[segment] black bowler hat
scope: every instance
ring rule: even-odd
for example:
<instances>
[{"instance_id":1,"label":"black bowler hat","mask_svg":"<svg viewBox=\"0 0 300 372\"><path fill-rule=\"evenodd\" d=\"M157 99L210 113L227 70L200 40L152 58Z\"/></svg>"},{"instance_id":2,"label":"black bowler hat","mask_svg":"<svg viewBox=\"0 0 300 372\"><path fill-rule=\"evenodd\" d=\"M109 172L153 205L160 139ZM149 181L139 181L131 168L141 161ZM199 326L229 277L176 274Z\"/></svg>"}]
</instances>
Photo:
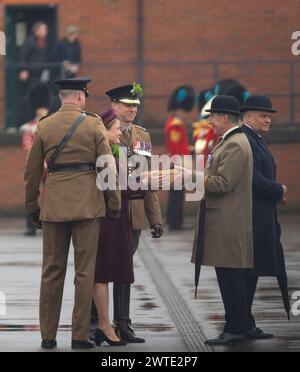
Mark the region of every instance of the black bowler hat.
<instances>
[{"instance_id":1,"label":"black bowler hat","mask_svg":"<svg viewBox=\"0 0 300 372\"><path fill-rule=\"evenodd\" d=\"M109 96L112 102L121 102L127 104L139 105L141 103L141 99L143 95L143 90L140 84L134 83L135 84L131 84L118 87L105 92L105 94Z\"/></svg>"},{"instance_id":2,"label":"black bowler hat","mask_svg":"<svg viewBox=\"0 0 300 372\"><path fill-rule=\"evenodd\" d=\"M92 79L88 77L84 77L82 78L75 78L67 79L55 80L54 83L60 86L60 90L77 90L82 91L84 92L86 97L89 97L89 92L86 85L92 81Z\"/></svg>"},{"instance_id":3,"label":"black bowler hat","mask_svg":"<svg viewBox=\"0 0 300 372\"><path fill-rule=\"evenodd\" d=\"M207 110L206 111L206 112L213 113L218 113L234 115L241 115L240 110L239 112L240 106L240 105L237 99L233 96L219 95L214 98L211 105L211 109Z\"/></svg>"},{"instance_id":4,"label":"black bowler hat","mask_svg":"<svg viewBox=\"0 0 300 372\"><path fill-rule=\"evenodd\" d=\"M276 113L277 111L273 109L271 100L269 97L261 95L251 95L246 101L244 105L241 109L241 112L254 111L261 111L265 112Z\"/></svg>"}]
</instances>

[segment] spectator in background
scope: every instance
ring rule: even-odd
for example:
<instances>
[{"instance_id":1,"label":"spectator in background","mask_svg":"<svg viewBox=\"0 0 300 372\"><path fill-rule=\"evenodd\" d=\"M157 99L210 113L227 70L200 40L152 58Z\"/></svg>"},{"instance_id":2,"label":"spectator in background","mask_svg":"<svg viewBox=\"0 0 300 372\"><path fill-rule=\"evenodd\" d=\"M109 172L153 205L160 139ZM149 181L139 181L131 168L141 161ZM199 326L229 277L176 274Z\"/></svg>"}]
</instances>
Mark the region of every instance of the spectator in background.
<instances>
[{"instance_id":1,"label":"spectator in background","mask_svg":"<svg viewBox=\"0 0 300 372\"><path fill-rule=\"evenodd\" d=\"M54 61L58 63L62 63L64 67L65 78L72 78L76 77L80 67L81 61L81 48L80 43L78 37L79 37L79 33L78 29L74 26L69 26L66 31L66 37L60 41L59 41L55 49L54 56Z\"/></svg>"},{"instance_id":2,"label":"spectator in background","mask_svg":"<svg viewBox=\"0 0 300 372\"><path fill-rule=\"evenodd\" d=\"M30 151L34 140L34 136L37 125L40 119L45 116L49 113L50 97L48 89L46 85L39 85L34 88L31 93L30 98L32 105L32 109L35 113L35 118L29 122L23 125L20 129L22 133L22 142L24 151L25 151L27 155ZM26 230L24 234L26 236L36 236L36 229L28 215L27 214L26 221ZM46 172L43 178L43 183L45 180Z\"/></svg>"},{"instance_id":3,"label":"spectator in background","mask_svg":"<svg viewBox=\"0 0 300 372\"><path fill-rule=\"evenodd\" d=\"M174 159L177 156L181 156L190 155L191 153L189 145L186 124L188 117L188 113L192 111L194 107L196 98L194 89L189 86L181 86L174 91L169 99L168 108L170 115L165 126L166 145L167 147L168 155ZM170 230L176 230L191 229L193 226L183 225L183 212L184 198L185 194L184 190L171 190L169 194L167 217L168 223Z\"/></svg>"},{"instance_id":4,"label":"spectator in background","mask_svg":"<svg viewBox=\"0 0 300 372\"><path fill-rule=\"evenodd\" d=\"M29 98L33 89L41 83L47 83L49 80L49 71L42 65L48 62L48 47L47 43L48 27L46 23L42 22L38 22L33 25L32 33L25 42L21 49L20 53L19 62L24 65L19 73L19 78L21 85L21 106L19 118L19 124L23 123L30 120L34 117L34 112L30 110L31 106L29 104Z\"/></svg>"}]
</instances>

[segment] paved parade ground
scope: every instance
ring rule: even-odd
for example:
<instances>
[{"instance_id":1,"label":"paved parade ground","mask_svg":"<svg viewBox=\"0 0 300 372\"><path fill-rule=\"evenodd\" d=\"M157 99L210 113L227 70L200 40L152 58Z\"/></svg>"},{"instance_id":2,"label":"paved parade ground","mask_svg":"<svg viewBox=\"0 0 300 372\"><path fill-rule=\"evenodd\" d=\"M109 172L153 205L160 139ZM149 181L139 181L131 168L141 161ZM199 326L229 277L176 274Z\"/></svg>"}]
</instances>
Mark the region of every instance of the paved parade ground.
<instances>
[{"instance_id":1,"label":"paved parade ground","mask_svg":"<svg viewBox=\"0 0 300 372\"><path fill-rule=\"evenodd\" d=\"M130 345L120 348L112 348L104 345L94 350L99 352L112 351L174 352L217 351L300 351L300 318L292 315L290 323L286 318L275 278L260 280L254 308L259 327L268 332L275 333L275 338L271 341L251 341L235 347L210 349L203 344L205 339L214 337L222 332L223 316L223 309L214 270L207 268L203 269L197 299L194 299L194 267L190 262L193 237L193 231L167 232L160 241L151 240L149 233L144 233L138 253L135 257L135 273L136 281L133 286L132 315L137 334L146 338L146 344ZM0 292L6 296L6 315L0 314L0 351L41 351L38 316L38 303L42 253L42 245L41 234L33 238L23 238L23 220L15 219L2 219L0 223ZM290 294L300 291L300 228L300 215L280 217L283 228L283 239L286 255ZM74 269L72 253L70 255L59 334L57 338L59 351L70 351L70 323L73 300L73 283Z\"/></svg>"}]
</instances>

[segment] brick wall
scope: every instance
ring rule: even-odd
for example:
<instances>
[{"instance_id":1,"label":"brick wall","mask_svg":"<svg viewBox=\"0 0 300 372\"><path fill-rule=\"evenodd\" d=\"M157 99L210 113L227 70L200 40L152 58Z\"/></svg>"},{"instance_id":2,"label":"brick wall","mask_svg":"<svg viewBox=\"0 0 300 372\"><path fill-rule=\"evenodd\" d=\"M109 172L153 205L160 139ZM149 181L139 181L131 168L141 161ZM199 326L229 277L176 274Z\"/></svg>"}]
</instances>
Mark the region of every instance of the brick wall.
<instances>
[{"instance_id":1,"label":"brick wall","mask_svg":"<svg viewBox=\"0 0 300 372\"><path fill-rule=\"evenodd\" d=\"M0 150L0 207L0 213L11 214L19 213L23 210L24 200L24 184L23 180L25 159L25 155L21 147L12 146L10 147L1 147Z\"/></svg>"},{"instance_id":2,"label":"brick wall","mask_svg":"<svg viewBox=\"0 0 300 372\"><path fill-rule=\"evenodd\" d=\"M211 64L201 64L200 62L216 61L221 63L218 72L219 78L232 77L238 78L253 92L262 92L274 94L274 104L279 110L276 122L280 124L289 123L289 99L284 95L289 93L289 66L281 63L263 64L223 64L224 61L270 60L275 61L300 61L300 57L293 57L291 53L291 34L299 28L300 1L296 0L287 0L283 6L281 0L243 0L236 2L229 0L221 0L215 5L208 0L144 0L144 66L143 70L146 95L144 102L144 119L151 125L157 125L165 118L166 100L171 90L181 83L190 83L199 91L212 85L214 71ZM61 37L67 24L77 24L80 28L84 54L84 68L81 74L90 75L95 79L91 89L93 96L89 102L88 110L97 111L109 104L103 94L107 88L134 80L136 76L137 40L137 0L85 0L83 5L82 0L2 0L0 7L0 30L4 28L4 5L25 4L57 4L59 33ZM3 123L4 113L3 58L0 58L0 123ZM297 116L300 123L300 105L297 105ZM300 62L295 69L299 77ZM297 89L300 90L300 82L296 81Z\"/></svg>"},{"instance_id":3,"label":"brick wall","mask_svg":"<svg viewBox=\"0 0 300 372\"><path fill-rule=\"evenodd\" d=\"M11 215L22 214L24 201L24 190L23 175L25 159L24 153L21 147L15 146L9 147L0 147L0 154L0 215ZM300 191L298 177L300 166L300 144L291 144L289 145L272 145L271 148L275 157L279 164L279 168L278 181L287 185L289 189L289 200L290 198L289 210L300 210ZM160 195L163 209L165 209L167 193L162 191ZM153 149L158 154L165 153L165 146L158 146ZM193 204L187 206L187 211L195 213L195 208L197 205Z\"/></svg>"},{"instance_id":4,"label":"brick wall","mask_svg":"<svg viewBox=\"0 0 300 372\"><path fill-rule=\"evenodd\" d=\"M199 91L213 85L215 73L219 78L232 77L238 78L253 92L270 93L279 112L276 116L274 124L281 125L289 124L289 65L283 62L300 61L300 57L294 57L291 53L291 33L299 28L300 0L286 0L283 6L282 0L241 0L237 2L230 0L220 0L215 4L208 0L144 0L144 53L143 76L146 95L144 99L144 122L147 127L161 127L166 117L166 104L169 93L179 84L190 83ZM5 5L35 4L58 4L58 31L61 38L67 25L74 24L80 27L84 62L82 75L91 75L94 79L91 89L92 96L89 100L87 110L97 112L107 107L109 103L103 92L108 88L132 81L136 79L137 41L137 0L84 0L28 0L2 0L0 6L0 30L4 30ZM0 147L0 210L15 210L23 206L23 188L22 184L24 155L20 147ZM279 179L290 187L291 207L300 207L300 192L298 188L298 173L300 158L300 143L272 145L272 149L280 164ZM4 67L5 57L0 56L0 126L4 124L5 110ZM296 64L295 70L297 79L295 81L296 89L300 92L300 63ZM275 62L267 64L249 64L244 62L250 60L265 61L269 60ZM296 101L297 119L300 126L300 95ZM195 120L198 115L195 111L191 116L191 120ZM211 60L219 64L212 65Z\"/></svg>"}]
</instances>

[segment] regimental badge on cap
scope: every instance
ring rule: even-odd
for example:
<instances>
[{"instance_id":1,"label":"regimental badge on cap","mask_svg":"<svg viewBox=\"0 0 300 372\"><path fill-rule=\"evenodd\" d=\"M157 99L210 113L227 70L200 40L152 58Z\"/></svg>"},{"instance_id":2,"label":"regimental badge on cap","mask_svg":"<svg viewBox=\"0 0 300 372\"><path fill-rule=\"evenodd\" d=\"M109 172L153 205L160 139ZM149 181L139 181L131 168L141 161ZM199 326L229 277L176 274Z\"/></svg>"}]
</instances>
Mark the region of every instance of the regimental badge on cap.
<instances>
[{"instance_id":1,"label":"regimental badge on cap","mask_svg":"<svg viewBox=\"0 0 300 372\"><path fill-rule=\"evenodd\" d=\"M126 85L115 88L106 92L105 94L109 96L112 102L122 102L122 103L138 105L142 102L140 101L143 96L143 90L140 84L134 83L132 84Z\"/></svg>"}]
</instances>

